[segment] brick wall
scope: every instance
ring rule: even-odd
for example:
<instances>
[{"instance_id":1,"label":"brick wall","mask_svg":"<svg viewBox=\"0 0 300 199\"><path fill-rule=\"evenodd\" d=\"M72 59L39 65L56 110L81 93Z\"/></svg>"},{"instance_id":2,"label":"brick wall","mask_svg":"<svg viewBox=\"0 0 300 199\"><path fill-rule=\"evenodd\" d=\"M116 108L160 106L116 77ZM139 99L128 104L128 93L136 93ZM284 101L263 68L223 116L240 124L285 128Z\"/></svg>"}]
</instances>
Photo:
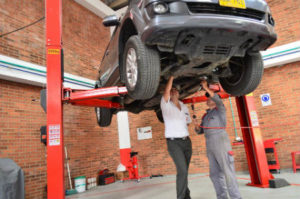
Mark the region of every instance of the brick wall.
<instances>
[{"instance_id":1,"label":"brick wall","mask_svg":"<svg viewBox=\"0 0 300 199\"><path fill-rule=\"evenodd\" d=\"M39 93L41 88L7 81L0 80L0 158L8 157L14 160L25 171L25 183L26 199L37 199L46 198L46 179L47 175L46 164L46 148L40 141L40 126L46 125L46 115L42 110L39 104ZM84 175L88 177L95 177L98 169L107 167L114 168L119 162L119 155L117 133L115 119L111 129L99 128L96 124L94 109L76 107L64 105L64 140L69 152L71 173L73 177ZM63 45L65 57L65 72L92 79L96 78L99 65L110 35L110 30L102 27L102 20L72 0L63 0ZM16 58L37 64L45 65L45 20L30 27L7 36L0 39L0 54ZM28 0L24 1L14 0L0 0L0 34L8 32L32 22L44 16L44 1ZM112 157L106 155L106 149L110 149ZM68 186L67 177L64 183Z\"/></svg>"},{"instance_id":2,"label":"brick wall","mask_svg":"<svg viewBox=\"0 0 300 199\"><path fill-rule=\"evenodd\" d=\"M0 80L0 157L4 159L4 157L13 159L23 170L25 172L25 176L26 198L41 198L45 193L44 189L46 182L46 150L39 140L39 132L40 126L46 124L46 118L37 101L31 101L39 98L39 92L40 88L24 85L6 81Z\"/></svg>"},{"instance_id":3,"label":"brick wall","mask_svg":"<svg viewBox=\"0 0 300 199\"><path fill-rule=\"evenodd\" d=\"M39 141L40 135L39 128L46 123L46 117L39 105L39 87L32 86L0 80L0 158L7 157L17 162L25 172L25 180L26 198L34 199L46 198L46 147ZM262 83L254 93L259 119L261 126L273 125L272 129L264 127L261 130L265 139L281 137L285 140L277 145L280 163L283 168L291 168L290 151L299 150L299 100L300 91L299 78L299 62L283 66L266 69ZM93 108L83 108L64 105L64 140L69 152L71 173L72 177L83 175L95 178L97 170L107 168L114 172L119 163L119 147L115 115L111 127L107 128L99 128L96 124L95 114ZM102 27L100 19L83 8L72 0L63 0L63 44L65 52L65 71L72 74L94 79L104 50L109 38L109 30ZM140 174L175 174L175 167L167 151L163 124L158 122L154 112L146 111L138 115L129 114L132 151L139 151L140 169ZM9 56L45 66L44 20L29 28L0 39L0 54ZM44 2L32 0L21 1L13 0L0 0L0 34L10 31L34 21L44 15ZM280 38L275 45L280 45L299 40L300 31L298 14L300 10L299 1L269 0L273 14L277 24L276 29ZM190 131L193 144L193 152L190 173L208 172L208 162L206 156L204 136L195 135L192 125ZM236 170L247 170L247 164L243 145L234 147ZM137 141L136 127L152 126L153 134L153 139ZM264 93L271 93L272 106L262 107L259 96ZM227 110L228 126L234 126L230 110L229 99L224 100ZM196 106L198 118L200 118L206 108L205 104L199 104ZM232 99L235 119L238 126L238 118L234 99ZM228 131L231 140L234 140L234 130L230 127ZM287 123L298 123L298 126L284 125ZM237 132L240 137L242 133L238 128ZM67 177L65 179L66 188L68 186ZM283 124L283 128L277 124Z\"/></svg>"},{"instance_id":4,"label":"brick wall","mask_svg":"<svg viewBox=\"0 0 300 199\"><path fill-rule=\"evenodd\" d=\"M267 0L271 10L273 18L275 19L275 29L278 35L278 39L274 46L282 45L288 43L300 40L300 25L299 21L300 21L299 17L300 7L300 1L296 0Z\"/></svg>"},{"instance_id":5,"label":"brick wall","mask_svg":"<svg viewBox=\"0 0 300 199\"><path fill-rule=\"evenodd\" d=\"M263 126L262 131L264 139L283 138L283 141L278 143L275 147L278 149L279 163L284 168L292 168L290 152L300 150L300 100L300 62L296 63L290 64L265 70L263 81L256 91L254 92L256 100L256 106L258 109L258 115L260 123ZM261 105L260 98L260 94L270 93L272 104L273 105L264 107Z\"/></svg>"}]
</instances>

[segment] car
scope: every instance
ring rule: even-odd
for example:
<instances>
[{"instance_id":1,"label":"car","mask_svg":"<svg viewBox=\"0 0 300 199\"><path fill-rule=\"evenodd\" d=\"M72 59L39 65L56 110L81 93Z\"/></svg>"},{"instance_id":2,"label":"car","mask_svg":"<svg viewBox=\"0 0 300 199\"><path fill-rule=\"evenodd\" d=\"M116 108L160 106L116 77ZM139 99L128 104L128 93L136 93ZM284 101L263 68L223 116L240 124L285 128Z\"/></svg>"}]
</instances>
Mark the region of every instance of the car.
<instances>
[{"instance_id":1,"label":"car","mask_svg":"<svg viewBox=\"0 0 300 199\"><path fill-rule=\"evenodd\" d=\"M274 28L275 23L265 0L139 0L130 0L126 13L120 18L114 15L103 18L103 26L115 28L103 57L95 87L126 86L128 93L125 97L115 97L108 99L124 104L124 109L130 112L137 113L146 110L154 110L159 120L162 121L160 106L161 97L168 79L171 75L175 77L174 83L181 87L180 92L180 100L200 90L200 82L204 79L210 83L219 83L225 91L233 96L240 96L245 95L255 90L261 81L263 73L263 61L259 51L265 50L275 42L277 38ZM97 122L101 126L109 126L113 115L119 110L96 107Z\"/></svg>"}]
</instances>

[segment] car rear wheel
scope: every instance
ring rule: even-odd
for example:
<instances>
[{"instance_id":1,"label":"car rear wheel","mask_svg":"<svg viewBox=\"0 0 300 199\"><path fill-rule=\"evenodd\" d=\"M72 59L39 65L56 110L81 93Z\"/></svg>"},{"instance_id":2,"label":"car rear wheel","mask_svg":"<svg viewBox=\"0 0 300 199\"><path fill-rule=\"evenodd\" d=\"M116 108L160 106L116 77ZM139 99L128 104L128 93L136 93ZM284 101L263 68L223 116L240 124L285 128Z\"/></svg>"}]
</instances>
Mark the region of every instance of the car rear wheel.
<instances>
[{"instance_id":1,"label":"car rear wheel","mask_svg":"<svg viewBox=\"0 0 300 199\"><path fill-rule=\"evenodd\" d=\"M219 79L221 85L226 92L232 95L236 96L240 96L245 95L254 91L257 87L261 81L263 73L264 68L263 65L263 61L261 56L260 53L254 53L256 54L248 55L248 53L245 57L241 58L232 58L229 62L229 66L231 70L232 74L230 77L222 78Z\"/></svg>"},{"instance_id":2,"label":"car rear wheel","mask_svg":"<svg viewBox=\"0 0 300 199\"><path fill-rule=\"evenodd\" d=\"M157 51L148 47L144 44L142 42L138 36L135 35L130 37L126 43L123 59L124 72L123 77L125 77L125 84L127 88L129 96L135 99L148 99L154 96L157 90L159 84L160 76L160 64L159 55Z\"/></svg>"},{"instance_id":3,"label":"car rear wheel","mask_svg":"<svg viewBox=\"0 0 300 199\"><path fill-rule=\"evenodd\" d=\"M155 111L156 113L157 119L162 123L164 123L164 121L161 109L159 109Z\"/></svg>"},{"instance_id":4,"label":"car rear wheel","mask_svg":"<svg viewBox=\"0 0 300 199\"><path fill-rule=\"evenodd\" d=\"M111 123L112 118L112 114L111 109L107 108L100 107L96 107L95 110L96 114L97 122L100 127L106 127L110 125Z\"/></svg>"}]
</instances>

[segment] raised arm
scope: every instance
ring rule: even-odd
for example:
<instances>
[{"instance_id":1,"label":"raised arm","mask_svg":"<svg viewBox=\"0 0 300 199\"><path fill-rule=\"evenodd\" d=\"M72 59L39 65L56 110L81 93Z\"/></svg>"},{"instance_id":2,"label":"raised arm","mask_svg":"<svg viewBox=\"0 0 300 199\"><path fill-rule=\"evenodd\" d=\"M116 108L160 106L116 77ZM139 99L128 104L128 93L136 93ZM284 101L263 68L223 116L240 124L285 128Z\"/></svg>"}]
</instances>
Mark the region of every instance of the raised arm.
<instances>
[{"instance_id":1,"label":"raised arm","mask_svg":"<svg viewBox=\"0 0 300 199\"><path fill-rule=\"evenodd\" d=\"M208 93L210 97L214 96L214 92L213 91L209 89L207 81L203 80L202 82L201 80L201 85L204 90Z\"/></svg>"},{"instance_id":2,"label":"raised arm","mask_svg":"<svg viewBox=\"0 0 300 199\"><path fill-rule=\"evenodd\" d=\"M168 81L164 92L163 97L166 103L170 98L170 94L172 87L174 77L172 76L171 75Z\"/></svg>"},{"instance_id":3,"label":"raised arm","mask_svg":"<svg viewBox=\"0 0 300 199\"><path fill-rule=\"evenodd\" d=\"M208 93L210 98L215 102L218 109L218 110L223 111L225 111L225 108L221 98L210 89L209 88L207 82L208 81L202 81L201 84L204 90Z\"/></svg>"}]
</instances>

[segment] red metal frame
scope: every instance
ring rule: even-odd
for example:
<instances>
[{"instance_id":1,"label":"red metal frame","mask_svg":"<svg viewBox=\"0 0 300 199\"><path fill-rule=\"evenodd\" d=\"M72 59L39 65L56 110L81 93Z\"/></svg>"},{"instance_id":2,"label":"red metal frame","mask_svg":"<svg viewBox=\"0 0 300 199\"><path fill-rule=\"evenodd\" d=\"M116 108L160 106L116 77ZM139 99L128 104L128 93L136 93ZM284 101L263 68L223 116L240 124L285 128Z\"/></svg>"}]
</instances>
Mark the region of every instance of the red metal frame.
<instances>
[{"instance_id":1,"label":"red metal frame","mask_svg":"<svg viewBox=\"0 0 300 199\"><path fill-rule=\"evenodd\" d=\"M62 4L61 0L46 0L46 35L47 81L47 198L52 199L61 199L65 198L64 177L64 153L63 130L63 101L76 105L115 108L121 108L122 106L118 103L114 103L107 100L101 100L97 98L105 98L128 93L125 87L115 87L96 89L85 91L81 90L63 89L63 77L61 64L62 56L62 48L61 35L62 25L61 21L62 13Z\"/></svg>"},{"instance_id":2,"label":"red metal frame","mask_svg":"<svg viewBox=\"0 0 300 199\"><path fill-rule=\"evenodd\" d=\"M296 157L295 157L297 154L300 155L300 151L294 151L296 152L291 152L292 159L293 171L295 174L296 172L297 171L295 170L300 169L300 165L299 164L297 165L296 161Z\"/></svg>"},{"instance_id":3,"label":"red metal frame","mask_svg":"<svg viewBox=\"0 0 300 199\"><path fill-rule=\"evenodd\" d=\"M74 89L66 88L63 90L64 96L63 101L70 103L73 105L85 106L96 107L117 108L123 108L123 106L118 103L107 100L99 99L100 98L107 98L115 96L119 96L127 93L127 91L126 87L105 87L107 88L102 88L87 90L78 90Z\"/></svg>"},{"instance_id":4,"label":"red metal frame","mask_svg":"<svg viewBox=\"0 0 300 199\"><path fill-rule=\"evenodd\" d=\"M62 11L61 7L62 3L61 0L46 0L46 41L47 75L47 177L48 199L62 199L65 197L64 188L64 174L63 121L62 101L76 105L115 108L123 107L118 103L114 103L107 100L101 100L98 98L105 98L115 96L119 96L127 93L126 89L115 87L96 89L85 91L81 90L63 89L61 65L62 48L61 41L61 21ZM249 185L260 187L268 187L269 181L273 177L269 172L265 153L261 133L259 128L242 128L243 135L249 170L251 178ZM240 119L241 126L247 126L252 127L259 121L255 121L255 108L252 95L251 96L236 97L236 102ZM183 103L192 103L203 102L208 99L204 96L184 99ZM218 90L221 98L226 98L230 96L225 93L218 87L212 87L213 90Z\"/></svg>"},{"instance_id":5,"label":"red metal frame","mask_svg":"<svg viewBox=\"0 0 300 199\"><path fill-rule=\"evenodd\" d=\"M138 181L142 178L148 177L151 175L146 175L140 176L138 172L139 167L138 164L138 160L137 155L132 156L131 158L129 153L129 161L127 162L126 169L128 172L129 176L128 178L124 178L121 180L138 180Z\"/></svg>"},{"instance_id":6,"label":"red metal frame","mask_svg":"<svg viewBox=\"0 0 300 199\"><path fill-rule=\"evenodd\" d=\"M188 104L191 103L191 104L203 102L207 101L208 98L205 96L198 96L194 97L188 98L182 100L182 101L184 104ZM228 94L223 92L219 92L218 94L222 99L227 98L231 95Z\"/></svg>"},{"instance_id":7,"label":"red metal frame","mask_svg":"<svg viewBox=\"0 0 300 199\"><path fill-rule=\"evenodd\" d=\"M240 97L236 97L236 101L241 127L251 127L249 128L242 128L243 140L247 158L249 171L252 182L247 185L265 188L269 187L269 180L274 178L270 173L268 167L265 151L263 143L263 139L261 133L260 128L251 128L254 127L258 127L258 121L253 95L252 94Z\"/></svg>"},{"instance_id":8,"label":"red metal frame","mask_svg":"<svg viewBox=\"0 0 300 199\"><path fill-rule=\"evenodd\" d=\"M62 95L61 54L61 20L62 12L61 5L61 0L46 0L46 47L47 69L47 185L48 199L59 199L64 198L64 168L63 129Z\"/></svg>"},{"instance_id":9,"label":"red metal frame","mask_svg":"<svg viewBox=\"0 0 300 199\"><path fill-rule=\"evenodd\" d=\"M106 98L128 93L126 87L120 87L114 86L116 87L108 87L95 89L87 90L79 90L67 88L64 89L64 93L68 95L66 96L64 96L63 100L71 102L74 102L84 100L86 101L92 99L102 98Z\"/></svg>"},{"instance_id":10,"label":"red metal frame","mask_svg":"<svg viewBox=\"0 0 300 199\"><path fill-rule=\"evenodd\" d=\"M218 94L222 99L230 97L230 95L225 92L222 87L218 84L212 84L214 85L209 85L209 88ZM205 96L192 96L194 97L187 98L182 100L183 103L186 104L191 103L191 104L203 102L207 101L208 98Z\"/></svg>"},{"instance_id":11,"label":"red metal frame","mask_svg":"<svg viewBox=\"0 0 300 199\"><path fill-rule=\"evenodd\" d=\"M276 138L274 139L269 139L264 141L264 146L265 150L269 148L272 148L273 150L274 157L276 162L276 164L269 164L268 166L270 171L271 170L278 170L276 171L280 170L280 166L278 157L277 152L275 145L277 142L282 140L282 138Z\"/></svg>"}]
</instances>

